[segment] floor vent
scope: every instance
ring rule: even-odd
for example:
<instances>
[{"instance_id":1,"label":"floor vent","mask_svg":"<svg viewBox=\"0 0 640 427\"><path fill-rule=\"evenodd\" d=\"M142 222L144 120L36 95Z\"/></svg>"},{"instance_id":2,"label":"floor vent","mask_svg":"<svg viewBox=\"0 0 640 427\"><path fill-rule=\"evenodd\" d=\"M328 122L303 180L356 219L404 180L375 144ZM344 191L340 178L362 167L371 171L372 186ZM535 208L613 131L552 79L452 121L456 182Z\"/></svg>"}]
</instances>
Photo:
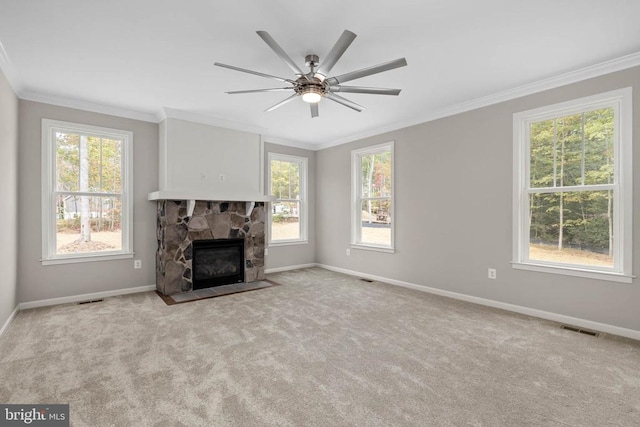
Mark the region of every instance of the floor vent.
<instances>
[{"instance_id":1,"label":"floor vent","mask_svg":"<svg viewBox=\"0 0 640 427\"><path fill-rule=\"evenodd\" d=\"M358 279L360 280L368 283L372 283L373 281L373 280L362 278Z\"/></svg>"},{"instance_id":2,"label":"floor vent","mask_svg":"<svg viewBox=\"0 0 640 427\"><path fill-rule=\"evenodd\" d=\"M567 330L595 337L599 337L599 333L594 331L581 329L579 328L566 325L561 325L561 328Z\"/></svg>"},{"instance_id":3,"label":"floor vent","mask_svg":"<svg viewBox=\"0 0 640 427\"><path fill-rule=\"evenodd\" d=\"M94 303L102 302L105 300L103 299L96 299L94 300L82 301L77 303L77 305L89 304Z\"/></svg>"}]
</instances>

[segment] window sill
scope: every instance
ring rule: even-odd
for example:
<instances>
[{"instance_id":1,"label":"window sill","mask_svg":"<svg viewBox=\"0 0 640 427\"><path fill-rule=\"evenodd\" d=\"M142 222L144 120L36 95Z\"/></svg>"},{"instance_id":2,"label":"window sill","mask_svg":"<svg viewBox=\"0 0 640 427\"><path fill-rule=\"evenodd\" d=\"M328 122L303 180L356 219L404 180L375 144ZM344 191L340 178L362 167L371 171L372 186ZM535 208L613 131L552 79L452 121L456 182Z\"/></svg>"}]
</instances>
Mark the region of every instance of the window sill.
<instances>
[{"instance_id":1,"label":"window sill","mask_svg":"<svg viewBox=\"0 0 640 427\"><path fill-rule=\"evenodd\" d=\"M386 247L369 245L359 244L353 244L353 242L350 246L351 248L356 249L371 251L387 253L395 253L395 248L391 247Z\"/></svg>"},{"instance_id":2,"label":"window sill","mask_svg":"<svg viewBox=\"0 0 640 427\"><path fill-rule=\"evenodd\" d=\"M632 283L634 276L626 275L618 273L593 270L558 266L550 266L532 263L516 262L512 262L512 268L516 269L563 275L615 282L624 283Z\"/></svg>"},{"instance_id":3,"label":"window sill","mask_svg":"<svg viewBox=\"0 0 640 427\"><path fill-rule=\"evenodd\" d=\"M268 247L291 246L292 245L300 245L309 244L308 240L292 240L290 241L281 241L269 242Z\"/></svg>"},{"instance_id":4,"label":"window sill","mask_svg":"<svg viewBox=\"0 0 640 427\"><path fill-rule=\"evenodd\" d=\"M41 259L42 265L49 265L68 264L89 262L106 261L124 259L131 259L134 257L134 253L117 253L119 254L105 255L98 255L94 254L88 255L53 258Z\"/></svg>"}]
</instances>

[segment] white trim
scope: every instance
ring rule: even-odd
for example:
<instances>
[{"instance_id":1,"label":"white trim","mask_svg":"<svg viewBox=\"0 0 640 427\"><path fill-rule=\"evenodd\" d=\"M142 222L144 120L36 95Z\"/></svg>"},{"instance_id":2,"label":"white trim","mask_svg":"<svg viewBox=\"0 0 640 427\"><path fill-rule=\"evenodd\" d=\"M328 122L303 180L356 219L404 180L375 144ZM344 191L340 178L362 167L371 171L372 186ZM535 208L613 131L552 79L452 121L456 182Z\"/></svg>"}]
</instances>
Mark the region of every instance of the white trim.
<instances>
[{"instance_id":1,"label":"white trim","mask_svg":"<svg viewBox=\"0 0 640 427\"><path fill-rule=\"evenodd\" d=\"M369 274L332 266L321 264L316 264L317 267L353 276L360 277L385 283L412 289L428 293L477 304L495 308L561 323L571 325L637 340L640 340L640 331L588 320L545 311L517 305L468 295L402 281Z\"/></svg>"},{"instance_id":2,"label":"white trim","mask_svg":"<svg viewBox=\"0 0 640 427\"><path fill-rule=\"evenodd\" d=\"M95 102L70 98L54 95L28 91L21 91L18 97L23 100L42 103L75 109L103 114L152 123L158 123L156 114L137 111L115 106L111 106Z\"/></svg>"},{"instance_id":3,"label":"white trim","mask_svg":"<svg viewBox=\"0 0 640 427\"><path fill-rule=\"evenodd\" d=\"M513 140L512 253L512 268L552 273L627 283L632 283L632 224L633 216L632 205L633 201L632 182L632 87L625 88L545 106L513 114ZM529 258L529 194L537 189L530 188L530 179L529 128L531 123L583 112L596 110L603 108L613 108L615 113L614 138L614 175L613 184L542 188L538 192L548 193L562 191L568 192L610 189L614 192L613 210L614 214L613 230L614 242L613 246L614 260L614 267L593 267L541 261Z\"/></svg>"},{"instance_id":4,"label":"white trim","mask_svg":"<svg viewBox=\"0 0 640 427\"><path fill-rule=\"evenodd\" d=\"M0 43L0 67L9 84L12 88L17 97L22 90L22 84L14 66L13 65L1 42Z\"/></svg>"},{"instance_id":5,"label":"white trim","mask_svg":"<svg viewBox=\"0 0 640 427\"><path fill-rule=\"evenodd\" d=\"M544 265L531 262L512 262L512 268L516 269L571 276L607 281L623 283L632 283L635 276L628 276L607 271L601 271L589 270L580 266L575 266L573 267L561 264L555 265Z\"/></svg>"},{"instance_id":6,"label":"white trim","mask_svg":"<svg viewBox=\"0 0 640 427\"><path fill-rule=\"evenodd\" d=\"M300 142L268 135L264 135L263 138L265 142L274 144L287 146L314 151L319 149L317 145L309 143Z\"/></svg>"},{"instance_id":7,"label":"white trim","mask_svg":"<svg viewBox=\"0 0 640 427\"><path fill-rule=\"evenodd\" d=\"M395 177L396 173L395 168L395 145L394 140L384 143L352 150L351 155L351 228L350 244L352 248L392 253L395 253ZM361 243L362 213L360 191L362 187L361 176L361 164L359 160L362 156L379 154L378 153L389 151L391 155L391 196L379 199L390 199L391 203L391 208L389 214L391 219L390 226L390 246Z\"/></svg>"},{"instance_id":8,"label":"white trim","mask_svg":"<svg viewBox=\"0 0 640 427\"><path fill-rule=\"evenodd\" d=\"M306 157L269 152L267 156L267 192L270 196L275 198L271 193L271 165L273 160L291 163L295 163L299 165L299 199L291 201L300 203L299 222L299 227L300 237L297 239L283 240L272 241L272 214L270 206L267 209L267 232L268 236L267 243L267 247L287 245L288 244L301 244L308 243L308 162L308 158ZM279 202L276 198L273 202Z\"/></svg>"},{"instance_id":9,"label":"white trim","mask_svg":"<svg viewBox=\"0 0 640 427\"><path fill-rule=\"evenodd\" d=\"M278 247L286 246L299 245L304 245L309 243L309 241L307 240L280 240L282 241L272 242L268 243L267 248Z\"/></svg>"},{"instance_id":10,"label":"white trim","mask_svg":"<svg viewBox=\"0 0 640 427\"><path fill-rule=\"evenodd\" d=\"M274 201L275 198L258 192L254 193L237 192L225 193L224 194L216 190L214 192L206 190L159 190L147 194L147 200L151 201L162 200L192 200L215 201L242 201L265 202Z\"/></svg>"},{"instance_id":11,"label":"white trim","mask_svg":"<svg viewBox=\"0 0 640 427\"><path fill-rule=\"evenodd\" d=\"M143 286L131 288L124 288L116 290L70 296L20 303L18 308L21 310L71 303L87 301L111 297L137 293L147 292L156 290L156 285L150 285L146 286Z\"/></svg>"},{"instance_id":12,"label":"white trim","mask_svg":"<svg viewBox=\"0 0 640 427\"><path fill-rule=\"evenodd\" d=\"M289 271L307 268L317 267L319 265L315 263L307 263L309 264L304 264L289 266L266 269L265 270L265 274L277 273L280 272Z\"/></svg>"},{"instance_id":13,"label":"white trim","mask_svg":"<svg viewBox=\"0 0 640 427\"><path fill-rule=\"evenodd\" d=\"M373 136L455 115L526 96L544 91L631 68L640 65L640 51L631 54L568 72L549 78L529 83L489 95L434 110L428 111L418 116L379 127L352 134L345 137L315 145L315 150L320 150L340 145Z\"/></svg>"},{"instance_id":14,"label":"white trim","mask_svg":"<svg viewBox=\"0 0 640 427\"><path fill-rule=\"evenodd\" d=\"M265 141L261 133L259 136L259 177L258 183L259 181L259 186L258 190L260 194L265 194Z\"/></svg>"},{"instance_id":15,"label":"white trim","mask_svg":"<svg viewBox=\"0 0 640 427\"><path fill-rule=\"evenodd\" d=\"M54 120L43 118L41 122L41 210L42 232L42 265L58 264L78 262L99 261L111 259L132 258L133 252L133 132L129 131L90 125ZM122 250L106 252L102 254L98 252L87 254L78 254L61 256L56 254L55 239L56 228L53 201L54 186L56 181L55 156L53 145L55 130L65 130L87 134L117 138L122 140L122 156L121 173L122 188L120 196L123 210L121 227L122 239Z\"/></svg>"},{"instance_id":16,"label":"white trim","mask_svg":"<svg viewBox=\"0 0 640 427\"><path fill-rule=\"evenodd\" d=\"M96 251L90 255L84 255L80 254L72 256L43 259L40 259L42 265L49 265L68 264L88 262L106 261L124 259L130 259L134 257L135 253L100 254Z\"/></svg>"},{"instance_id":17,"label":"white trim","mask_svg":"<svg viewBox=\"0 0 640 427\"><path fill-rule=\"evenodd\" d=\"M155 119L158 122L171 118L196 123L219 127L252 133L259 134L263 134L266 130L265 128L249 125L245 123L200 114L184 111L167 108L165 107Z\"/></svg>"},{"instance_id":18,"label":"white trim","mask_svg":"<svg viewBox=\"0 0 640 427\"><path fill-rule=\"evenodd\" d=\"M370 245L361 244L357 244L351 243L349 248L360 250L388 253L395 253L395 248L391 248L384 246L376 246L372 244Z\"/></svg>"},{"instance_id":19,"label":"white trim","mask_svg":"<svg viewBox=\"0 0 640 427\"><path fill-rule=\"evenodd\" d=\"M497 93L426 112L418 116L379 127L352 134L341 138L316 144L289 140L275 136L266 136L267 142L296 147L317 151L388 132L424 123L485 107L551 89L634 67L640 65L640 51L631 54L568 72L549 78L529 83ZM157 123L168 117L176 116L184 120L256 133L265 133L267 129L227 120L165 108L155 113L135 111L120 107L103 105L99 103L23 90L20 80L5 52L0 52L0 66L17 95L21 99L78 109L149 122Z\"/></svg>"},{"instance_id":20,"label":"white trim","mask_svg":"<svg viewBox=\"0 0 640 427\"><path fill-rule=\"evenodd\" d=\"M0 338L8 328L10 324L13 320L17 314L19 310L19 305L17 305L14 309L13 311L0 329Z\"/></svg>"}]
</instances>

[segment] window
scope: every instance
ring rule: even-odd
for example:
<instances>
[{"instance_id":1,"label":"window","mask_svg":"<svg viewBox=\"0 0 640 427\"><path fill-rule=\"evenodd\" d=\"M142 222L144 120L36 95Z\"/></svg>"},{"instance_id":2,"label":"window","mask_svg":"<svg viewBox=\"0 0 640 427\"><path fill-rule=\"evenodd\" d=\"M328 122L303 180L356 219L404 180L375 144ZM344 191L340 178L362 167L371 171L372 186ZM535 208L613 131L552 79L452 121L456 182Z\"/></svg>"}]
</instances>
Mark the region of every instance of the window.
<instances>
[{"instance_id":1,"label":"window","mask_svg":"<svg viewBox=\"0 0 640 427\"><path fill-rule=\"evenodd\" d=\"M268 153L268 160L269 164L268 169L270 194L276 197L276 201L271 203L269 215L269 245L300 243L307 243L307 204L306 197L307 167L307 158L272 153Z\"/></svg>"},{"instance_id":2,"label":"window","mask_svg":"<svg viewBox=\"0 0 640 427\"><path fill-rule=\"evenodd\" d=\"M43 265L132 257L132 209L131 205L132 183L132 133L124 131L43 119L42 126L42 200L43 218L42 261Z\"/></svg>"},{"instance_id":3,"label":"window","mask_svg":"<svg viewBox=\"0 0 640 427\"><path fill-rule=\"evenodd\" d=\"M394 248L393 211L393 152L394 144L392 142L384 144L352 151L352 235L351 242L354 247L392 252Z\"/></svg>"},{"instance_id":4,"label":"window","mask_svg":"<svg viewBox=\"0 0 640 427\"><path fill-rule=\"evenodd\" d=\"M631 166L631 88L519 113L514 115L514 268L518 268L626 282L631 282L632 217Z\"/></svg>"}]
</instances>

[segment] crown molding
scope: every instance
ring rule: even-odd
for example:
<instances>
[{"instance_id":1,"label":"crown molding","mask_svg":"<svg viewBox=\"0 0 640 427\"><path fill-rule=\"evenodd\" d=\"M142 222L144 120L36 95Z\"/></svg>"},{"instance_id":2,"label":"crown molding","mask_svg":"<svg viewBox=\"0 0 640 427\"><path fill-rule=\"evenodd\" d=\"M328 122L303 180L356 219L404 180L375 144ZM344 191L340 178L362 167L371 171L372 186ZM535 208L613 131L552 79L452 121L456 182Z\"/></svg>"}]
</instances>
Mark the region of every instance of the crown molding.
<instances>
[{"instance_id":1,"label":"crown molding","mask_svg":"<svg viewBox=\"0 0 640 427\"><path fill-rule=\"evenodd\" d=\"M17 73L4 48L0 41L0 69L6 78L9 84L12 88L14 92L18 97L22 90L22 84Z\"/></svg>"},{"instance_id":2,"label":"crown molding","mask_svg":"<svg viewBox=\"0 0 640 427\"><path fill-rule=\"evenodd\" d=\"M24 91L19 94L19 98L23 100L39 102L64 107L76 109L98 113L147 122L156 123L158 122L155 114L148 113L125 109L123 108L70 98L67 98L59 96L28 91Z\"/></svg>"},{"instance_id":3,"label":"crown molding","mask_svg":"<svg viewBox=\"0 0 640 427\"><path fill-rule=\"evenodd\" d=\"M168 118L172 118L209 125L264 135L265 141L283 145L316 151L370 137L466 112L559 87L630 68L640 65L640 52L638 52L561 74L556 76L530 83L493 94L427 112L418 116L352 134L342 138L317 144L298 142L275 136L265 135L267 129L238 122L200 114L165 108L154 114L70 98L24 90L21 81L0 42L0 68L16 94L20 99L50 104L148 122L158 123Z\"/></svg>"},{"instance_id":4,"label":"crown molding","mask_svg":"<svg viewBox=\"0 0 640 427\"><path fill-rule=\"evenodd\" d=\"M165 106L157 118L159 118L158 122L171 118L202 124L219 127L241 131L258 134L263 134L266 130L265 128L249 125L245 123L228 120L206 115L178 110L167 108Z\"/></svg>"},{"instance_id":5,"label":"crown molding","mask_svg":"<svg viewBox=\"0 0 640 427\"><path fill-rule=\"evenodd\" d=\"M320 150L344 144L365 138L447 117L466 112L548 90L634 67L640 65L640 51L628 55L568 72L552 77L523 85L493 94L427 112L425 114L361 132L340 139L318 144L315 149Z\"/></svg>"},{"instance_id":6,"label":"crown molding","mask_svg":"<svg viewBox=\"0 0 640 427\"><path fill-rule=\"evenodd\" d=\"M319 149L316 144L305 143L277 137L267 135L263 135L263 142L269 143L297 148L313 151L315 151Z\"/></svg>"}]
</instances>

